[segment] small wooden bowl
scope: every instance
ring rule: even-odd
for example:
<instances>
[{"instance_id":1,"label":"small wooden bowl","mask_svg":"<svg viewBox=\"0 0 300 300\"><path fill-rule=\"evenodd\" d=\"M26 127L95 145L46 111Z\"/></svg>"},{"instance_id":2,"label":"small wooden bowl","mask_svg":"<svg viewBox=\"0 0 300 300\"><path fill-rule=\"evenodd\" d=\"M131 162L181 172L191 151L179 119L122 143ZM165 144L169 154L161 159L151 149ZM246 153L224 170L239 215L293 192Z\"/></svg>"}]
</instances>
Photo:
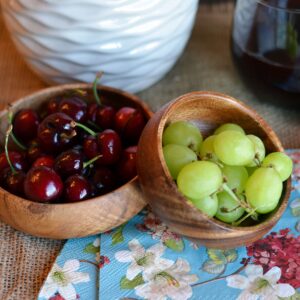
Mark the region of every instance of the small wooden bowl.
<instances>
[{"instance_id":1,"label":"small wooden bowl","mask_svg":"<svg viewBox=\"0 0 300 300\"><path fill-rule=\"evenodd\" d=\"M170 123L181 120L187 120L195 122L205 136L212 134L215 128L224 123L231 122L241 125L248 134L255 134L262 139L266 147L267 152L283 151L283 148L277 136L266 122L255 112L240 102L228 96L212 92L193 92L182 96L167 104L156 113L147 124L141 136L138 148L138 167L139 181L143 191L155 214L169 226L171 230L194 240L206 246L216 248L230 248L248 244L258 239L268 232L277 222L286 208L291 188L291 180L286 181L280 202L276 210L270 214L266 215L264 220L256 225L235 227L209 217L201 212L191 204L187 200L179 191L175 183L172 179L165 163L162 150L162 135L165 127Z\"/></svg>"},{"instance_id":2,"label":"small wooden bowl","mask_svg":"<svg viewBox=\"0 0 300 300\"><path fill-rule=\"evenodd\" d=\"M137 181L137 176L129 182L115 190L105 195L84 201L75 203L59 204L46 204L33 202L16 196L0 188L0 219L4 222L19 230L36 236L59 239L64 239L91 235L109 230L123 223L128 220L140 211L146 205ZM12 110L15 112L23 108L38 108L51 97L63 94L70 90L79 89L86 90L92 99L92 89L90 85L86 84L71 84L45 89L17 101L12 104ZM100 86L99 90L104 103L111 103L114 107L129 106L139 108L148 120L152 114L149 109L138 97L120 90L104 86ZM6 109L0 113L0 144L3 144L7 126Z\"/></svg>"}]
</instances>

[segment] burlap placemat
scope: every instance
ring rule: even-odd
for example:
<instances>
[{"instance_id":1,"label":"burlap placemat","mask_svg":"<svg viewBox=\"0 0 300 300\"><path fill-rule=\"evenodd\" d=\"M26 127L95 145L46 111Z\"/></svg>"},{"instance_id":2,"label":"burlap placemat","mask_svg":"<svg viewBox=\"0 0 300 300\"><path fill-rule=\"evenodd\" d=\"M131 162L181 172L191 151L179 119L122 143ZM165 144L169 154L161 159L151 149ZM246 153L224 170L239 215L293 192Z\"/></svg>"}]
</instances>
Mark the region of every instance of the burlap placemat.
<instances>
[{"instance_id":1,"label":"burlap placemat","mask_svg":"<svg viewBox=\"0 0 300 300\"><path fill-rule=\"evenodd\" d=\"M300 142L299 118L300 112L296 110L285 108L279 108L262 101L272 98L281 96L270 94L264 87L252 89L245 85L233 65L229 49L230 31L232 12L232 5L205 6L201 5L191 40L185 52L171 72L157 84L139 95L155 110L168 101L180 95L193 90L214 90L225 93L244 101L254 107L270 124L276 131L286 147L295 148L299 146ZM32 237L19 232L0 222L0 300L7 300L34 299L54 259L62 245L62 241L54 241ZM4 107L6 103L46 86L38 77L29 70L14 48L0 16L0 108Z\"/></svg>"}]
</instances>

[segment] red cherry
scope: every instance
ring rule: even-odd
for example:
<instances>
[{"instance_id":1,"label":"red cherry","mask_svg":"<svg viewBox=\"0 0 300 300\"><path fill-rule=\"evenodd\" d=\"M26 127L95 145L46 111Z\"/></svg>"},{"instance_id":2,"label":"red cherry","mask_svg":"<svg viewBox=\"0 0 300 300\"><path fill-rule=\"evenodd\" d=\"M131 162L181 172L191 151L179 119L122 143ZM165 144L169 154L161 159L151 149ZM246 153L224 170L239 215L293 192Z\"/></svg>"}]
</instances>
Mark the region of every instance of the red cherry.
<instances>
[{"instance_id":1,"label":"red cherry","mask_svg":"<svg viewBox=\"0 0 300 300\"><path fill-rule=\"evenodd\" d=\"M41 156L35 160L33 164L32 163L32 167L36 167L43 166L50 168L53 168L55 161L55 159L51 156L47 155L43 155Z\"/></svg>"},{"instance_id":2,"label":"red cherry","mask_svg":"<svg viewBox=\"0 0 300 300\"><path fill-rule=\"evenodd\" d=\"M16 151L8 151L8 154L11 162L14 167L18 170L26 171L28 167L28 165L26 161L24 160L24 156L20 153ZM6 168L10 167L6 158L5 152L1 152L3 153L0 153L0 171L5 169Z\"/></svg>"},{"instance_id":3,"label":"red cherry","mask_svg":"<svg viewBox=\"0 0 300 300\"><path fill-rule=\"evenodd\" d=\"M81 128L77 127L76 130L77 134L76 139L76 144L78 145L82 145L85 139L90 136L90 134L86 132L86 131ZM77 145L73 146L76 147L76 146Z\"/></svg>"},{"instance_id":4,"label":"red cherry","mask_svg":"<svg viewBox=\"0 0 300 300\"><path fill-rule=\"evenodd\" d=\"M67 179L65 183L64 198L65 198L67 202L76 202L81 201L87 199L90 195L91 191L91 188L90 183L82 176L77 174L72 176L71 176Z\"/></svg>"},{"instance_id":5,"label":"red cherry","mask_svg":"<svg viewBox=\"0 0 300 300\"><path fill-rule=\"evenodd\" d=\"M101 195L109 192L116 188L116 179L114 174L111 170L106 167L97 167L91 179L92 184L95 188L96 189L96 193Z\"/></svg>"},{"instance_id":6,"label":"red cherry","mask_svg":"<svg viewBox=\"0 0 300 300\"><path fill-rule=\"evenodd\" d=\"M59 176L54 170L44 166L34 167L30 169L26 176L24 184L24 188L25 194L28 199L38 202L51 202L55 201L59 199L63 191L63 184L61 179Z\"/></svg>"},{"instance_id":7,"label":"red cherry","mask_svg":"<svg viewBox=\"0 0 300 300\"><path fill-rule=\"evenodd\" d=\"M39 142L38 139L35 139L29 142L26 153L26 156L30 163L34 162L37 159L41 156L42 156L44 152L41 147Z\"/></svg>"},{"instance_id":8,"label":"red cherry","mask_svg":"<svg viewBox=\"0 0 300 300\"><path fill-rule=\"evenodd\" d=\"M132 114L136 112L136 109L131 107L122 107L117 111L115 116L114 127L117 132L122 133L124 130L128 122L132 115Z\"/></svg>"},{"instance_id":9,"label":"red cherry","mask_svg":"<svg viewBox=\"0 0 300 300\"><path fill-rule=\"evenodd\" d=\"M137 146L132 146L125 149L122 154L121 159L118 164L117 167L117 175L119 180L123 183L127 182L133 178L137 175L136 164L136 160Z\"/></svg>"},{"instance_id":10,"label":"red cherry","mask_svg":"<svg viewBox=\"0 0 300 300\"><path fill-rule=\"evenodd\" d=\"M9 168L5 171L5 180L4 187L10 192L14 194L19 196L23 196L24 194L24 183L26 175L23 171L19 171L15 173L12 172L10 168Z\"/></svg>"},{"instance_id":11,"label":"red cherry","mask_svg":"<svg viewBox=\"0 0 300 300\"><path fill-rule=\"evenodd\" d=\"M5 187L6 182L6 178L7 178L11 171L11 168L9 167L4 168L6 169L1 169L0 172L0 185L1 187Z\"/></svg>"},{"instance_id":12,"label":"red cherry","mask_svg":"<svg viewBox=\"0 0 300 300\"><path fill-rule=\"evenodd\" d=\"M87 103L78 96L71 96L67 98L64 98L59 104L59 111L71 117L74 121L79 122L84 122L86 119L87 107Z\"/></svg>"},{"instance_id":13,"label":"red cherry","mask_svg":"<svg viewBox=\"0 0 300 300\"><path fill-rule=\"evenodd\" d=\"M88 120L94 123L96 122L96 116L98 108L98 104L96 103L92 103L88 105L87 112L87 120Z\"/></svg>"},{"instance_id":14,"label":"red cherry","mask_svg":"<svg viewBox=\"0 0 300 300\"><path fill-rule=\"evenodd\" d=\"M143 114L138 110L134 108L130 107L122 107L122 108L118 110L115 116L114 127L116 131L120 134L126 143L137 143L144 127L146 123Z\"/></svg>"},{"instance_id":15,"label":"red cherry","mask_svg":"<svg viewBox=\"0 0 300 300\"><path fill-rule=\"evenodd\" d=\"M98 152L103 156L97 160L96 164L99 165L110 165L115 163L119 160L122 149L122 145L121 140L119 136L115 131L110 129L107 129L97 135Z\"/></svg>"},{"instance_id":16,"label":"red cherry","mask_svg":"<svg viewBox=\"0 0 300 300\"><path fill-rule=\"evenodd\" d=\"M91 159L99 155L98 146L96 137L92 136L89 136L85 138L83 142L83 151L85 155L88 159Z\"/></svg>"},{"instance_id":17,"label":"red cherry","mask_svg":"<svg viewBox=\"0 0 300 300\"><path fill-rule=\"evenodd\" d=\"M102 129L106 129L113 128L114 124L114 120L116 112L114 108L110 106L100 106L97 111L96 114L96 124Z\"/></svg>"},{"instance_id":18,"label":"red cherry","mask_svg":"<svg viewBox=\"0 0 300 300\"><path fill-rule=\"evenodd\" d=\"M21 109L15 116L13 122L13 129L14 133L18 139L19 139L23 142L26 143L33 139L37 136L37 132L39 124L39 118L36 112L31 109Z\"/></svg>"},{"instance_id":19,"label":"red cherry","mask_svg":"<svg viewBox=\"0 0 300 300\"><path fill-rule=\"evenodd\" d=\"M59 103L61 100L61 96L56 97L52 98L48 101L48 102L46 106L46 111L47 115L48 115L58 112L59 107Z\"/></svg>"},{"instance_id":20,"label":"red cherry","mask_svg":"<svg viewBox=\"0 0 300 300\"><path fill-rule=\"evenodd\" d=\"M55 161L54 170L63 177L67 177L72 175L81 173L81 172L83 168L83 157L80 151L73 149L66 151L62 153L57 157Z\"/></svg>"},{"instance_id":21,"label":"red cherry","mask_svg":"<svg viewBox=\"0 0 300 300\"><path fill-rule=\"evenodd\" d=\"M57 153L65 149L72 144L77 133L73 126L74 120L67 115L63 113L56 113L50 115L43 120L39 126L38 131L38 139L41 146L44 151L48 153Z\"/></svg>"}]
</instances>

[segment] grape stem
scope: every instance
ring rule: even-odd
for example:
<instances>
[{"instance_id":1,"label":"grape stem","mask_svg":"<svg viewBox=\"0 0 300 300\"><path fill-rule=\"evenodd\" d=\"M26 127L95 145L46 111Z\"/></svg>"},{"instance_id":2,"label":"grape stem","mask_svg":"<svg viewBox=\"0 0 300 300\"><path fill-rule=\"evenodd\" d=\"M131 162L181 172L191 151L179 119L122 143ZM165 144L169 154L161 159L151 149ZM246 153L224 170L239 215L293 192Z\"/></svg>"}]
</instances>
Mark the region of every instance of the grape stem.
<instances>
[{"instance_id":1,"label":"grape stem","mask_svg":"<svg viewBox=\"0 0 300 300\"><path fill-rule=\"evenodd\" d=\"M97 86L98 82L102 76L103 75L103 71L102 73L101 71L97 73L95 79L93 83L93 93L97 103L99 106L103 106L102 105L100 98L98 94Z\"/></svg>"},{"instance_id":2,"label":"grape stem","mask_svg":"<svg viewBox=\"0 0 300 300\"><path fill-rule=\"evenodd\" d=\"M210 152L208 153L204 156L202 160L209 161L211 161L217 165L221 168L225 167L224 166L221 162L218 161L213 159L213 153Z\"/></svg>"},{"instance_id":3,"label":"grape stem","mask_svg":"<svg viewBox=\"0 0 300 300\"><path fill-rule=\"evenodd\" d=\"M261 166L261 162L260 161L256 156L253 160L253 161L257 167L260 167Z\"/></svg>"},{"instance_id":4,"label":"grape stem","mask_svg":"<svg viewBox=\"0 0 300 300\"><path fill-rule=\"evenodd\" d=\"M237 226L239 225L245 220L249 217L253 215L254 215L256 209L252 209L249 213L242 218L236 222L233 222L232 224L233 226Z\"/></svg>"},{"instance_id":5,"label":"grape stem","mask_svg":"<svg viewBox=\"0 0 300 300\"><path fill-rule=\"evenodd\" d=\"M258 215L254 212L252 212L253 210L253 208L247 203L238 198L236 194L232 191L226 183L223 183L222 187L224 191L226 191L239 205L247 211L247 212L251 212L253 213L251 215L258 217L256 216Z\"/></svg>"},{"instance_id":6,"label":"grape stem","mask_svg":"<svg viewBox=\"0 0 300 300\"><path fill-rule=\"evenodd\" d=\"M221 212L228 213L232 212L240 208L242 206L236 206L236 207L230 210L229 211L226 207L222 207L220 208Z\"/></svg>"},{"instance_id":7,"label":"grape stem","mask_svg":"<svg viewBox=\"0 0 300 300\"><path fill-rule=\"evenodd\" d=\"M5 152L6 158L11 170L13 175L17 174L17 173L10 159L8 151L8 143L9 137L12 131L12 125L9 125L9 127L6 133L5 140Z\"/></svg>"}]
</instances>

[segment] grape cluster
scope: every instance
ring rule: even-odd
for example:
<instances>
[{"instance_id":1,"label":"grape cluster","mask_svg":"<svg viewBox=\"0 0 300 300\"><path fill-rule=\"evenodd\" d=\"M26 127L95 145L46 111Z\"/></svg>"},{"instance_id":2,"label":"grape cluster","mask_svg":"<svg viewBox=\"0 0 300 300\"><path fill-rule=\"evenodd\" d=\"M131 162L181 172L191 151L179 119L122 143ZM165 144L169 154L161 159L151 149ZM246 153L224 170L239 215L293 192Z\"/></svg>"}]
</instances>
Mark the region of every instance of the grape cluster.
<instances>
[{"instance_id":1,"label":"grape cluster","mask_svg":"<svg viewBox=\"0 0 300 300\"><path fill-rule=\"evenodd\" d=\"M163 145L163 152L166 164L172 177L176 182L179 190L194 206L209 216L234 225L239 225L249 217L255 220L259 220L260 215L272 212L278 205L283 189L283 182L289 178L292 172L292 160L282 152L274 152L267 155L263 141L257 136L250 134L246 134L242 127L236 124L230 123L223 124L215 130L214 134L204 139L198 127L191 122L185 121L176 121L165 128L162 139Z\"/></svg>"}]
</instances>

